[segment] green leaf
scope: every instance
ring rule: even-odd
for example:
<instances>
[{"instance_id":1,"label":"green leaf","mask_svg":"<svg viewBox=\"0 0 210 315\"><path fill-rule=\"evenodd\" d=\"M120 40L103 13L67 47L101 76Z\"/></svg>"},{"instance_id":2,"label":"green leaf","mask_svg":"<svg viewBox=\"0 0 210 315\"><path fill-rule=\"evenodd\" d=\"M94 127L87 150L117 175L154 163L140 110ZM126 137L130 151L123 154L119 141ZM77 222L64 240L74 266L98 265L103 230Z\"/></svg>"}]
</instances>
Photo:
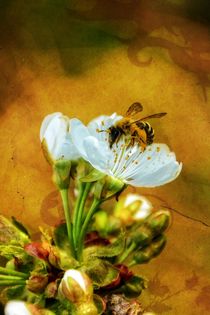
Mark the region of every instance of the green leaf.
<instances>
[{"instance_id":1,"label":"green leaf","mask_svg":"<svg viewBox=\"0 0 210 315\"><path fill-rule=\"evenodd\" d=\"M52 244L52 231L47 229L42 228L44 227L39 227L39 229L41 233L41 241L44 242L49 242L47 243Z\"/></svg>"},{"instance_id":2,"label":"green leaf","mask_svg":"<svg viewBox=\"0 0 210 315\"><path fill-rule=\"evenodd\" d=\"M59 267L60 269L65 270L78 268L79 264L79 262L73 258L73 257L66 253L66 251L62 250L58 250L59 258L59 263L58 261Z\"/></svg>"},{"instance_id":3,"label":"green leaf","mask_svg":"<svg viewBox=\"0 0 210 315\"><path fill-rule=\"evenodd\" d=\"M64 250L68 253L70 254L70 248L69 243L67 230L66 223L62 223L64 224L61 224L57 227L55 228L54 232L54 236L53 238L55 243L58 248Z\"/></svg>"},{"instance_id":4,"label":"green leaf","mask_svg":"<svg viewBox=\"0 0 210 315\"><path fill-rule=\"evenodd\" d=\"M8 219L1 215L0 216L0 244L7 244L19 245L23 246L27 243L29 242L29 237L21 229L16 227L16 225L12 224Z\"/></svg>"},{"instance_id":5,"label":"green leaf","mask_svg":"<svg viewBox=\"0 0 210 315\"><path fill-rule=\"evenodd\" d=\"M7 258L9 260L15 257L22 260L23 261L28 260L29 256L24 250L25 249L19 246L11 245L0 245L0 256Z\"/></svg>"},{"instance_id":6,"label":"green leaf","mask_svg":"<svg viewBox=\"0 0 210 315\"><path fill-rule=\"evenodd\" d=\"M118 236L118 239L114 242L109 245L101 247L96 251L96 256L99 257L113 257L117 256L122 253L125 247L125 235L126 234L122 233Z\"/></svg>"},{"instance_id":7,"label":"green leaf","mask_svg":"<svg viewBox=\"0 0 210 315\"><path fill-rule=\"evenodd\" d=\"M56 248L58 255L58 261L59 267L63 270L72 269L70 268L75 268L78 266L78 262L72 257L70 248L69 243L68 237L66 224L65 223L60 225L54 230L53 240L54 238L55 245L58 247Z\"/></svg>"},{"instance_id":8,"label":"green leaf","mask_svg":"<svg viewBox=\"0 0 210 315\"><path fill-rule=\"evenodd\" d=\"M133 277L118 289L114 292L123 293L124 293L125 296L129 298L135 298L139 296L141 294L142 290L146 288L145 279L141 277L137 276L133 276Z\"/></svg>"},{"instance_id":9,"label":"green leaf","mask_svg":"<svg viewBox=\"0 0 210 315\"><path fill-rule=\"evenodd\" d=\"M9 301L10 300L22 300L25 293L25 286L23 285L16 285L18 286L9 287L4 290L3 294L7 294L6 295Z\"/></svg>"},{"instance_id":10,"label":"green leaf","mask_svg":"<svg viewBox=\"0 0 210 315\"><path fill-rule=\"evenodd\" d=\"M13 215L12 218L12 224L19 230L29 237L30 237L29 233L23 224L17 220Z\"/></svg>"},{"instance_id":11,"label":"green leaf","mask_svg":"<svg viewBox=\"0 0 210 315\"><path fill-rule=\"evenodd\" d=\"M82 268L83 271L86 272L93 282L93 283L97 288L106 286L108 285L118 277L119 273L119 271L115 268L114 268L112 264L107 261L100 259L96 257L92 257L84 262L84 266Z\"/></svg>"},{"instance_id":12,"label":"green leaf","mask_svg":"<svg viewBox=\"0 0 210 315\"><path fill-rule=\"evenodd\" d=\"M117 256L122 253L125 247L125 235L126 234L122 233L118 236L118 239L109 245L103 246L96 246L90 247L86 249L84 255L88 255L94 257L105 258L109 258Z\"/></svg>"}]
</instances>

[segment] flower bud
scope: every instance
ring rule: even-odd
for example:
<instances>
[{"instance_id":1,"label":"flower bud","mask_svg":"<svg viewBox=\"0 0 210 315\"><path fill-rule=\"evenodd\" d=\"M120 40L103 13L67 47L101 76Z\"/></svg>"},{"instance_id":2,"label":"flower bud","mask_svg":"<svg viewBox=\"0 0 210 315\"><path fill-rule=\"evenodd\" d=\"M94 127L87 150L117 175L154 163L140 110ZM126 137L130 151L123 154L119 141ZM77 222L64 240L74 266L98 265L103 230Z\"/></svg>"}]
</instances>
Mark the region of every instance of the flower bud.
<instances>
[{"instance_id":1,"label":"flower bud","mask_svg":"<svg viewBox=\"0 0 210 315\"><path fill-rule=\"evenodd\" d=\"M141 227L137 230L130 234L130 236L128 240L128 244L134 242L136 245L136 247L142 247L147 245L151 243L153 236L152 230L147 227L143 225L142 227Z\"/></svg>"},{"instance_id":2,"label":"flower bud","mask_svg":"<svg viewBox=\"0 0 210 315\"><path fill-rule=\"evenodd\" d=\"M133 231L129 236L128 243L135 242L137 248L138 247L143 247L149 245L152 241L155 238L166 230L170 223L170 212L165 210L159 210L159 211L152 213L149 217L145 219L145 221L138 229Z\"/></svg>"},{"instance_id":3,"label":"flower bud","mask_svg":"<svg viewBox=\"0 0 210 315\"><path fill-rule=\"evenodd\" d=\"M47 275L37 274L39 275L34 275L30 276L30 277L27 281L27 289L32 292L35 293L39 293L43 292L46 286L47 286L48 281L48 277Z\"/></svg>"},{"instance_id":4,"label":"flower bud","mask_svg":"<svg viewBox=\"0 0 210 315\"><path fill-rule=\"evenodd\" d=\"M93 296L93 287L90 279L85 273L78 270L72 269L68 269L65 273L63 277L59 286L59 292L60 296L66 298L73 303L78 304L82 303L84 301L92 300Z\"/></svg>"},{"instance_id":5,"label":"flower bud","mask_svg":"<svg viewBox=\"0 0 210 315\"><path fill-rule=\"evenodd\" d=\"M68 188L69 184L70 173L71 165L71 161L78 160L79 156L78 152L71 139L70 128L70 122L69 118L65 116L61 113L54 113L45 117L42 123L40 131L40 138L44 155L47 160L53 167L53 182L57 185L59 189L64 189Z\"/></svg>"},{"instance_id":6,"label":"flower bud","mask_svg":"<svg viewBox=\"0 0 210 315\"><path fill-rule=\"evenodd\" d=\"M61 113L57 112L46 116L43 121L40 130L40 138L42 145L43 151L46 158L52 165L54 161L62 160L76 160L79 156L78 152L71 139L70 128L70 122L69 118Z\"/></svg>"},{"instance_id":7,"label":"flower bud","mask_svg":"<svg viewBox=\"0 0 210 315\"><path fill-rule=\"evenodd\" d=\"M120 200L116 205L115 209L114 210L114 214L116 217L121 219L124 224L129 225L137 221L139 222L143 221L151 214L152 210L152 205L148 199L140 195L136 194L128 194L120 199Z\"/></svg>"},{"instance_id":8,"label":"flower bud","mask_svg":"<svg viewBox=\"0 0 210 315\"><path fill-rule=\"evenodd\" d=\"M153 233L155 236L160 234L166 230L170 224L171 218L170 212L166 210L160 210L156 212L155 212L149 217L147 221L147 225L153 232Z\"/></svg>"},{"instance_id":9,"label":"flower bud","mask_svg":"<svg viewBox=\"0 0 210 315\"><path fill-rule=\"evenodd\" d=\"M160 236L153 240L151 244L143 249L136 252L133 257L132 264L132 265L137 264L141 264L145 263L149 261L153 258L160 254L163 249L165 246L166 242L166 238L164 235L160 235Z\"/></svg>"},{"instance_id":10,"label":"flower bud","mask_svg":"<svg viewBox=\"0 0 210 315\"><path fill-rule=\"evenodd\" d=\"M45 293L44 291L46 297L49 298L55 298L56 294L57 294L58 286L57 281L53 281L51 282L46 286L45 291Z\"/></svg>"}]
</instances>

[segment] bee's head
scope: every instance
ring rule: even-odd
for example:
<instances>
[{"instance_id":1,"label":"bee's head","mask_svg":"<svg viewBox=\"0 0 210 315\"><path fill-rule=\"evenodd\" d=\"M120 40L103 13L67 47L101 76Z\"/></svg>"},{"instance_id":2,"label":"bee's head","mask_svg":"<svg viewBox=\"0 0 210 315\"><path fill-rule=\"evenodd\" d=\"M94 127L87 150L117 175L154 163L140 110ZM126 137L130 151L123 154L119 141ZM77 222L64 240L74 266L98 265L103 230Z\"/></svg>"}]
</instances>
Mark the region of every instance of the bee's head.
<instances>
[{"instance_id":1,"label":"bee's head","mask_svg":"<svg viewBox=\"0 0 210 315\"><path fill-rule=\"evenodd\" d=\"M109 139L110 147L111 149L113 145L121 133L119 129L114 126L113 126L109 128Z\"/></svg>"}]
</instances>

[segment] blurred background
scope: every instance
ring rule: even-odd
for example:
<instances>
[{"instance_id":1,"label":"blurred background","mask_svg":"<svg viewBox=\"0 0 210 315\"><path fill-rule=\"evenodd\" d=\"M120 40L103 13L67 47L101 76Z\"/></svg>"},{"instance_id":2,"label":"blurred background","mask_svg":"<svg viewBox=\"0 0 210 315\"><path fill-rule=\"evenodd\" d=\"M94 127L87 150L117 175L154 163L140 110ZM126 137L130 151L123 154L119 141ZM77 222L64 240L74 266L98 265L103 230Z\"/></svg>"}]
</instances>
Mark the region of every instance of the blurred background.
<instances>
[{"instance_id":1,"label":"blurred background","mask_svg":"<svg viewBox=\"0 0 210 315\"><path fill-rule=\"evenodd\" d=\"M168 244L161 256L146 265L139 267L136 271L149 279L148 288L140 299L147 310L152 310L159 314L170 314L202 315L210 313L210 183L210 143L209 139L210 115L210 2L206 0L42 0L35 1L13 0L0 0L0 182L0 212L8 217L13 215L29 227L32 233L36 234L39 225L51 226L57 223L62 215L62 209L59 197L51 180L51 170L42 155L39 139L39 130L41 122L45 115L59 110L70 117L77 117L86 123L97 115L116 113L123 114L132 102L139 101L144 105L144 115L165 111L169 114L161 120L155 120L152 124L156 132L156 142L166 142L176 154L178 160L183 162L183 171L176 181L159 188L132 190L146 195L160 205L170 208L174 219L168 233Z\"/></svg>"}]
</instances>

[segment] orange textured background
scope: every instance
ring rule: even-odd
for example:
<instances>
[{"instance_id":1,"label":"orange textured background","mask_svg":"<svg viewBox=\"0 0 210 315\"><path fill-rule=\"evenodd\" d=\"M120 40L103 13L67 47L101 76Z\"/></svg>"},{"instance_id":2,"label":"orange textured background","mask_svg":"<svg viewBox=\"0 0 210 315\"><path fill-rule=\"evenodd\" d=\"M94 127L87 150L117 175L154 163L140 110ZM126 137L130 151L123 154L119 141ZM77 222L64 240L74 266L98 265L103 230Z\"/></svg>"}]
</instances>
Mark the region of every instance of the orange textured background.
<instances>
[{"instance_id":1,"label":"orange textured background","mask_svg":"<svg viewBox=\"0 0 210 315\"><path fill-rule=\"evenodd\" d=\"M143 294L141 299L144 305L160 314L170 314L202 315L210 313L210 206L210 143L209 139L210 107L210 38L208 25L194 16L188 1L84 0L76 1L60 0L25 1L21 0L11 1L7 0L0 3L0 152L1 159L0 168L0 212L9 217L13 215L26 224L34 234L40 224L52 225L59 221L59 216L62 212L59 197L51 181L51 171L43 157L39 141L39 130L41 122L45 115L55 111L60 111L72 117L77 117L86 122L101 114L110 114L115 111L122 115L132 102L139 101L144 105L144 115L166 110L169 114L160 121L154 121L153 125L156 131L156 141L166 143L177 153L177 159L184 163L183 171L177 180L163 187L152 189L139 189L139 192L152 195L160 204L170 207L173 215L173 223L168 233L168 244L162 255L147 265L138 268L139 273L148 277L150 286Z\"/></svg>"}]
</instances>

